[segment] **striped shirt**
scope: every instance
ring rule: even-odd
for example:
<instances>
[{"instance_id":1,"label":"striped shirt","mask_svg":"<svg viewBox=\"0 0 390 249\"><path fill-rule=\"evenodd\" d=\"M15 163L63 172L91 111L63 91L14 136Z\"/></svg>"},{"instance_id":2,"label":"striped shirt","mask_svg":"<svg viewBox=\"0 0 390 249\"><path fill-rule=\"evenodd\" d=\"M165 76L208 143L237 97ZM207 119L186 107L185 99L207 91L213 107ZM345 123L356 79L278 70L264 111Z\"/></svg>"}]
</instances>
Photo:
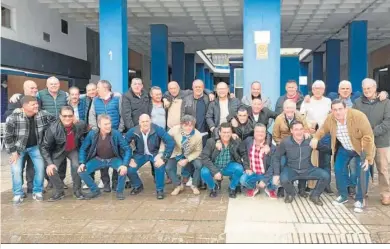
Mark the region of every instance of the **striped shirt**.
<instances>
[{"instance_id":1,"label":"striped shirt","mask_svg":"<svg viewBox=\"0 0 390 249\"><path fill-rule=\"evenodd\" d=\"M350 137L349 137L347 125L346 118L345 119L345 123L343 124L336 120L337 124L337 128L336 135L337 138L345 149L352 151L354 150Z\"/></svg>"}]
</instances>

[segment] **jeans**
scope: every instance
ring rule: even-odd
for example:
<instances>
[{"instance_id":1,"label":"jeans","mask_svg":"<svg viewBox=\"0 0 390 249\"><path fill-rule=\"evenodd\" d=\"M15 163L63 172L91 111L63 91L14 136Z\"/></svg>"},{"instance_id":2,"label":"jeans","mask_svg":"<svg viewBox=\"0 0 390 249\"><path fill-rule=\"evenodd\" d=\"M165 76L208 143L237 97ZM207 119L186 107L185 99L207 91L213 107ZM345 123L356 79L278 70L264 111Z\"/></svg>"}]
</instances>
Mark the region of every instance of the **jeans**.
<instances>
[{"instance_id":1,"label":"jeans","mask_svg":"<svg viewBox=\"0 0 390 249\"><path fill-rule=\"evenodd\" d=\"M75 192L81 188L81 181L80 177L77 172L79 166L78 155L78 150L74 150L70 152L66 152L63 154L58 158L53 160L53 163L57 166L57 170L63 161L67 162L66 161L66 157L70 160L71 164L71 173L73 184L73 191ZM49 178L53 185L56 190L57 194L64 191L64 185L63 181L60 176L58 171L54 169L54 173L51 177L50 175Z\"/></svg>"},{"instance_id":2,"label":"jeans","mask_svg":"<svg viewBox=\"0 0 390 249\"><path fill-rule=\"evenodd\" d=\"M22 172L23 172L25 168L25 176L27 183L27 189L31 189L32 191L33 186L34 170L34 166L32 161L29 155L27 153L24 158L22 163L23 165ZM22 186L23 184L23 176L22 178Z\"/></svg>"},{"instance_id":3,"label":"jeans","mask_svg":"<svg viewBox=\"0 0 390 249\"><path fill-rule=\"evenodd\" d=\"M259 174L253 173L250 175L249 175L245 173L241 176L240 180L240 184L247 189L255 189L256 187L256 183L264 180L265 176L264 174ZM272 179L270 180L271 181L265 182L267 189L272 190L276 190L277 188L278 187L272 184Z\"/></svg>"},{"instance_id":4,"label":"jeans","mask_svg":"<svg viewBox=\"0 0 390 249\"><path fill-rule=\"evenodd\" d=\"M298 181L298 189L306 189L306 180L302 179ZM281 158L281 173L283 169L286 166L287 162L287 158L284 154Z\"/></svg>"},{"instance_id":5,"label":"jeans","mask_svg":"<svg viewBox=\"0 0 390 249\"><path fill-rule=\"evenodd\" d=\"M281 173L280 178L281 185L282 185L288 195L294 196L295 194L293 183L296 180L318 180L315 187L311 194L313 198L314 197L319 197L327 186L329 185L330 181L330 177L329 173L324 170L320 168L311 166L307 169L303 169L299 170L288 167L284 167Z\"/></svg>"},{"instance_id":6,"label":"jeans","mask_svg":"<svg viewBox=\"0 0 390 249\"><path fill-rule=\"evenodd\" d=\"M192 168L194 168L193 173L192 185L197 188L200 182L200 171L202 167L201 161L198 159L196 159L189 163L181 169L181 176L187 178L191 177ZM177 175L177 162L175 158L170 158L172 159L169 159L166 165L166 171L173 184L175 187L180 185L181 183Z\"/></svg>"},{"instance_id":7,"label":"jeans","mask_svg":"<svg viewBox=\"0 0 390 249\"><path fill-rule=\"evenodd\" d=\"M150 155L140 155L136 154L138 155L134 155L133 159L135 160L137 167L133 168L134 167L129 167L128 170L128 177L130 178L131 186L134 188L139 188L142 184L142 182L140 178L139 179L138 171L145 163L150 162L153 168L154 168L155 176L156 191L164 191L165 181L164 182L165 174L165 164L160 167L155 167L154 164L154 157Z\"/></svg>"},{"instance_id":8,"label":"jeans","mask_svg":"<svg viewBox=\"0 0 390 249\"><path fill-rule=\"evenodd\" d=\"M239 183L241 177L244 171L243 170L243 166L240 164L236 162L229 162L225 167L220 170L220 172L223 176L227 176L231 177L230 184L229 186L230 190L235 190ZM202 180L206 183L209 189L215 189L215 182L210 170L206 167L201 168L201 176Z\"/></svg>"},{"instance_id":9,"label":"jeans","mask_svg":"<svg viewBox=\"0 0 390 249\"><path fill-rule=\"evenodd\" d=\"M11 168L13 187L13 193L15 196L24 194L22 187L23 178L22 177L22 173L24 157L28 154L33 162L34 166L34 170L35 174L34 173L33 188L33 193L42 193L43 189L44 175L44 161L39 150L39 146L32 146L34 147L27 148L22 152L20 153L16 163L12 164Z\"/></svg>"},{"instance_id":10,"label":"jeans","mask_svg":"<svg viewBox=\"0 0 390 249\"><path fill-rule=\"evenodd\" d=\"M351 151L347 150L341 146L338 150L334 167L336 179L336 184L339 195L345 198L348 198L348 191L347 189L349 181L348 170L348 164L350 164L351 158L355 158L357 186L357 189L355 199L357 201L363 201L364 196L363 192L365 192L367 188L368 182L364 182L369 178L369 171L365 171L361 178L361 160L359 155L355 151Z\"/></svg>"},{"instance_id":11,"label":"jeans","mask_svg":"<svg viewBox=\"0 0 390 249\"><path fill-rule=\"evenodd\" d=\"M351 187L356 187L357 183L357 179L358 177L356 169L357 170L356 162L357 164L355 157L353 157L350 161L348 167L349 173L348 182L348 186Z\"/></svg>"},{"instance_id":12,"label":"jeans","mask_svg":"<svg viewBox=\"0 0 390 249\"><path fill-rule=\"evenodd\" d=\"M322 170L323 169L328 172L328 173L331 177L331 154L329 153L323 152L319 152L319 166ZM330 183L326 188L330 189Z\"/></svg>"},{"instance_id":13,"label":"jeans","mask_svg":"<svg viewBox=\"0 0 390 249\"><path fill-rule=\"evenodd\" d=\"M95 171L101 169L109 168L110 167L117 171L120 166L123 166L123 162L122 159L115 157L116 158L107 159L103 159L96 157L87 162L85 171L79 173L80 177L90 189L92 193L93 192L98 192L100 191L94 180L92 178L90 174ZM118 181L117 190L115 190L119 193L123 193L125 187L125 183L126 175L122 176L118 174Z\"/></svg>"}]
</instances>

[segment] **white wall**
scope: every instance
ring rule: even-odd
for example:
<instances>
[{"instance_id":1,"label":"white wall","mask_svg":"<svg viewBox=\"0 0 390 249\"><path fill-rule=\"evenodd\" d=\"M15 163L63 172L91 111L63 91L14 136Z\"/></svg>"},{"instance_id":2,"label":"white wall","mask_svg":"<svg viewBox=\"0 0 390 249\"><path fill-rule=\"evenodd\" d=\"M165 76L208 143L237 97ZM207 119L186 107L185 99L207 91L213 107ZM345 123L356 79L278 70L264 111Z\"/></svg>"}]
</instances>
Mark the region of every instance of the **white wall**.
<instances>
[{"instance_id":1,"label":"white wall","mask_svg":"<svg viewBox=\"0 0 390 249\"><path fill-rule=\"evenodd\" d=\"M89 81L90 82L96 83L100 80L100 76L98 75L91 75L91 77Z\"/></svg>"},{"instance_id":2,"label":"white wall","mask_svg":"<svg viewBox=\"0 0 390 249\"><path fill-rule=\"evenodd\" d=\"M61 17L59 12L49 9L47 5L38 3L36 0L2 0L1 5L11 9L12 13L11 17L13 26L12 29L1 27L1 37L27 44L33 46L85 60L87 60L86 39L86 27L83 25L74 21ZM68 20L68 35L61 33L61 19ZM43 32L50 34L50 42L43 41Z\"/></svg>"}]
</instances>

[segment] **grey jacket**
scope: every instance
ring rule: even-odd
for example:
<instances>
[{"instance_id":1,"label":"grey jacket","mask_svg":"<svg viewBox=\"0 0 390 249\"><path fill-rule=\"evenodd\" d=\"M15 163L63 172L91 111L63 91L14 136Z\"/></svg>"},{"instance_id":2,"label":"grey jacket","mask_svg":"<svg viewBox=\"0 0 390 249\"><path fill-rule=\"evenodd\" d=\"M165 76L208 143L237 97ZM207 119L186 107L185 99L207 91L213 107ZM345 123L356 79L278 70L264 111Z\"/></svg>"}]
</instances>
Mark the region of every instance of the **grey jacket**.
<instances>
[{"instance_id":1,"label":"grey jacket","mask_svg":"<svg viewBox=\"0 0 390 249\"><path fill-rule=\"evenodd\" d=\"M209 104L206 116L206 121L209 128L215 127L219 126L220 120L220 112L219 99L216 99L216 100L212 102ZM227 121L230 122L232 118L236 115L238 110L241 105L240 100L236 98L228 98L228 104L229 114L227 117Z\"/></svg>"},{"instance_id":2,"label":"grey jacket","mask_svg":"<svg viewBox=\"0 0 390 249\"><path fill-rule=\"evenodd\" d=\"M380 101L377 99L371 102L364 96L360 96L362 97L357 98L354 103L353 108L357 109L364 113L367 117L370 123L374 133L375 139L374 139L376 148L390 147L390 99L385 99L384 101Z\"/></svg>"},{"instance_id":3,"label":"grey jacket","mask_svg":"<svg viewBox=\"0 0 390 249\"><path fill-rule=\"evenodd\" d=\"M266 107L271 110L272 108L272 103L270 99L271 98L269 98L265 96L261 96L262 104L263 102L264 107ZM248 95L250 96L244 96L241 101L242 101L243 104L249 107L252 105L252 96Z\"/></svg>"},{"instance_id":4,"label":"grey jacket","mask_svg":"<svg viewBox=\"0 0 390 249\"><path fill-rule=\"evenodd\" d=\"M285 101L286 99L287 101L287 96L286 94L278 98L275 108L275 112L278 114L281 114L283 110L283 105ZM299 112L302 103L304 99L304 96L300 93L299 93L300 95L298 100L296 104L296 108Z\"/></svg>"}]
</instances>

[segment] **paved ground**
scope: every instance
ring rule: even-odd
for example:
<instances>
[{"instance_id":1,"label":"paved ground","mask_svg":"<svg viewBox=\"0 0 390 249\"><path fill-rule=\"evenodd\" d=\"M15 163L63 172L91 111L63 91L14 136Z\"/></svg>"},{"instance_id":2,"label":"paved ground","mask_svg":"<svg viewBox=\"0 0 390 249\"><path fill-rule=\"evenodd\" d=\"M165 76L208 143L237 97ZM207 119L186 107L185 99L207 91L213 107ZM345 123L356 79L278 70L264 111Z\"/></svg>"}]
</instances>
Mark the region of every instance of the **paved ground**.
<instances>
[{"instance_id":1,"label":"paved ground","mask_svg":"<svg viewBox=\"0 0 390 249\"><path fill-rule=\"evenodd\" d=\"M13 206L11 202L12 197L9 166L1 165L1 243L277 243L390 243L390 207L385 207L380 204L375 179L374 186L370 188L368 206L363 214L352 213L352 199L346 207L335 207L330 204L334 197L323 195L324 207L316 207L305 199L298 199L288 206L281 200L269 200L262 193L254 198L248 198L241 196L234 200L229 200L224 182L223 193L214 199L210 199L204 190L200 196L192 195L190 189L176 197L167 196L165 200L159 201L155 199L153 183L148 166L142 171L141 176L145 181L145 191L137 197L129 196L123 201L117 201L114 194L105 194L96 200L80 201L71 198L71 189L64 200L54 203L45 202L39 203L32 201L30 195L21 206ZM166 193L171 192L172 186L167 184ZM7 162L7 158L2 157L2 164ZM69 175L66 181L71 181Z\"/></svg>"}]
</instances>

